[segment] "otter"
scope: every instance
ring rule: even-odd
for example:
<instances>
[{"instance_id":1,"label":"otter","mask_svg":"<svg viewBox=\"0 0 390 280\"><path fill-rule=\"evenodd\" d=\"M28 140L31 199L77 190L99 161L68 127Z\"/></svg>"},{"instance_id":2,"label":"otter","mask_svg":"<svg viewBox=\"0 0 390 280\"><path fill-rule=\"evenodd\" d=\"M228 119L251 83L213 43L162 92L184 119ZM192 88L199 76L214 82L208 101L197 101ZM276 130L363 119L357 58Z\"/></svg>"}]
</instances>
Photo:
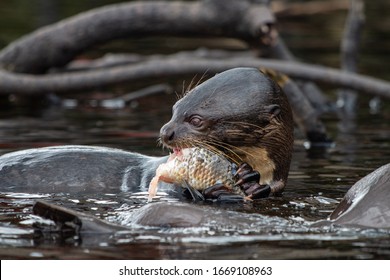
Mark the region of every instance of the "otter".
<instances>
[{"instance_id":1,"label":"otter","mask_svg":"<svg viewBox=\"0 0 390 280\"><path fill-rule=\"evenodd\" d=\"M264 194L281 192L286 185L293 148L293 118L287 98L275 82L256 68L235 68L216 75L188 92L173 107L173 115L171 120L161 128L160 139L164 146L174 149L192 146L200 146L221 151L237 163L246 162L251 168L246 165L241 170L242 183L249 183L254 180L259 182L252 183L247 186L247 192L259 192L266 185L270 190ZM167 157L152 157L111 148L80 146L60 146L44 148L32 149L6 154L0 157L0 191L52 192L89 192L108 191L112 192L129 191L145 191L158 166L167 160Z\"/></svg>"},{"instance_id":2,"label":"otter","mask_svg":"<svg viewBox=\"0 0 390 280\"><path fill-rule=\"evenodd\" d=\"M350 188L341 201L330 215L327 220L316 221L311 224L312 228L335 225L346 227L367 228L390 229L390 163L380 167L359 180ZM209 220L217 221L220 225L234 224L234 218L222 209L217 218L210 209L196 207L196 205L180 204L176 203L174 204L159 202L160 203L149 204L133 213L132 222L140 225L149 226L187 227L192 226L204 226ZM239 222L246 222L241 216ZM46 209L53 206L47 205ZM251 224L250 219L246 223Z\"/></svg>"},{"instance_id":3,"label":"otter","mask_svg":"<svg viewBox=\"0 0 390 280\"><path fill-rule=\"evenodd\" d=\"M293 146L293 119L291 109L287 98L276 83L257 69L245 69L241 68L227 71L220 75L215 76L212 83L205 82L188 93L174 105L172 119L162 127L160 135L162 144L168 148L175 149L196 145L202 147L221 151L238 164L244 162L260 173L260 185L269 185L273 194L282 192L286 184L290 165Z\"/></svg>"},{"instance_id":4,"label":"otter","mask_svg":"<svg viewBox=\"0 0 390 280\"><path fill-rule=\"evenodd\" d=\"M132 191L146 190L149 183L159 165L166 161L168 157L151 157L118 149L101 147L67 145L24 150L6 154L0 157L0 191L54 193L58 192L71 193L88 193L107 192L114 193Z\"/></svg>"},{"instance_id":5,"label":"otter","mask_svg":"<svg viewBox=\"0 0 390 280\"><path fill-rule=\"evenodd\" d=\"M327 220L316 221L311 224L311 228L319 228L336 225L346 227L390 229L390 193L389 189L390 179L390 163L375 170L361 179L352 186ZM231 213L225 209L219 209L217 216L211 208L205 207L198 207L197 205L179 202L159 202L147 204L133 212L130 218L130 224L145 226L162 227L198 227L207 226L210 220L221 225L236 225L242 223L250 225L253 221L244 217L232 217ZM96 235L96 233L107 234L113 234L116 232L130 229L126 226L122 226L104 221L86 213L79 212L43 201L37 201L33 208L34 214L50 219L56 222L60 228L67 224L74 225L74 234L81 234L83 238L87 237L91 233Z\"/></svg>"},{"instance_id":6,"label":"otter","mask_svg":"<svg viewBox=\"0 0 390 280\"><path fill-rule=\"evenodd\" d=\"M347 226L385 228L390 228L390 162L380 167L367 175L354 184L347 192L344 197L330 216L328 223L330 223Z\"/></svg>"},{"instance_id":7,"label":"otter","mask_svg":"<svg viewBox=\"0 0 390 280\"><path fill-rule=\"evenodd\" d=\"M256 68L236 68L218 74L190 91L174 105L172 119L161 128L160 139L163 145L172 149L179 149L191 146L200 146L221 151L234 161L248 163L240 166L243 184L249 184L248 192L255 192L264 185L269 186L270 193L277 194L284 190L287 180L293 145L293 121L291 111L286 97L274 82ZM58 146L20 151L0 156L0 191L27 192L53 192L80 193L145 191L158 166L166 161L168 157L153 157L111 148L84 146ZM390 213L388 205L389 193L388 185L390 165L386 165L353 187L331 216L330 224L371 226L388 228ZM186 226L200 223L207 213L201 211L194 205L172 204L161 202L144 206L139 209L138 223L149 225L164 224ZM38 204L35 208L38 213L54 214L60 211L45 211L53 205ZM109 232L118 228L97 222L97 227ZM69 217L78 217L80 221L84 216L73 211ZM168 213L163 216L164 221L152 213ZM255 177L259 179L257 184L250 181ZM257 176L254 170L258 170L261 176ZM365 209L365 215L358 209ZM62 209L66 214L68 209ZM95 228L95 223L90 227Z\"/></svg>"}]
</instances>

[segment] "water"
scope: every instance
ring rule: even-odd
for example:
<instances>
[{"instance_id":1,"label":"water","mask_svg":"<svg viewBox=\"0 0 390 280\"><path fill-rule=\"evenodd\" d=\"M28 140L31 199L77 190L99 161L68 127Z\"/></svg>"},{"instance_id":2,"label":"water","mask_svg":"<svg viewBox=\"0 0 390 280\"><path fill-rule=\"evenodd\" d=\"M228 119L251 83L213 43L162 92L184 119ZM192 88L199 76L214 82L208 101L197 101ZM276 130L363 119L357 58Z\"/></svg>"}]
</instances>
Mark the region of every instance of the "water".
<instances>
[{"instance_id":1,"label":"water","mask_svg":"<svg viewBox=\"0 0 390 280\"><path fill-rule=\"evenodd\" d=\"M338 121L329 119L325 122L335 140L335 146L324 150L306 150L300 139L296 141L288 184L283 196L242 205L199 204L200 209L207 209L215 218L197 227L183 228L161 228L145 227L132 223L132 214L137 212L140 207L146 204L146 194L121 193L117 194L101 193L85 196L69 194L0 193L0 228L0 258L153 258L192 258L196 259L211 258L346 258L366 259L390 257L390 235L388 230L361 229L334 227L313 227L312 222L327 218L352 184L376 168L390 161L390 133L387 113L371 116L367 110L362 110L355 131L343 134L337 130ZM161 109L162 114L169 118L171 104L177 98L169 96L150 97L148 102L131 110L106 110L96 109L89 111L74 109L56 110L59 119L48 121L44 118L52 109L43 110L39 116L27 117L23 115L3 117L0 125L10 129L2 129L2 153L23 148L66 143L111 146L156 155L165 153L156 145L156 135L162 119L153 117L156 109L152 104L166 103ZM32 206L37 199L47 201L76 210L89 213L101 219L128 226L130 230L110 235L75 237L64 237L60 233L48 230L50 222L32 214ZM188 203L169 196L162 196L154 201L169 201L177 203ZM229 216L228 222L219 222L219 217ZM30 130L28 125L33 125L39 129ZM138 131L134 136L128 131ZM67 133L70 126L73 133Z\"/></svg>"},{"instance_id":2,"label":"water","mask_svg":"<svg viewBox=\"0 0 390 280\"><path fill-rule=\"evenodd\" d=\"M390 131L388 103L384 102L380 111L374 114L368 110L368 98L361 98L357 119L349 131L340 130L341 124L333 114L326 115L324 120L335 145L326 149L305 150L303 139L297 135L288 184L283 196L246 204L230 205L199 204L198 207L214 216L197 227L178 228L141 226L132 222L133 216L146 202L145 194L122 193L118 194L102 193L85 196L66 194L0 193L0 259L18 258L91 259L117 259L130 258L153 259L228 259L262 259L319 258L390 259L390 234L388 230L333 227L313 227L314 222L327 218L350 187L359 179L380 166L390 162ZM16 101L11 105L5 104L0 112L0 154L26 148L66 144L101 145L154 155L166 154L155 144L159 129L170 117L172 105L177 97L173 94L147 97L136 101L124 109L104 109L86 101L83 106L74 107L70 96L64 106L45 107L38 101L34 106ZM32 206L36 200L42 200L90 214L102 219L128 226L128 230L109 235L67 236L54 230L52 222L32 214ZM308 59L336 66L337 40L330 41L329 37L340 34L340 13L334 21L324 16L329 24L326 33L313 45L301 43L314 38L289 39L290 45L296 48L295 52ZM387 79L390 75L383 62L388 56L388 41L384 40L379 44L370 37L377 33L383 39L388 38L388 32L384 32L387 23L380 20L381 24L369 24L368 39L362 48L363 56L362 68L366 73ZM379 18L383 9L374 7L371 0L368 7L369 20L375 19L374 14ZM174 203L186 203L170 196L162 196L155 201L166 201ZM319 24L316 18L312 29L302 30L306 34L313 34ZM330 43L318 52L321 39ZM219 222L224 216L229 218L223 223ZM292 35L285 31L287 38Z\"/></svg>"}]
</instances>

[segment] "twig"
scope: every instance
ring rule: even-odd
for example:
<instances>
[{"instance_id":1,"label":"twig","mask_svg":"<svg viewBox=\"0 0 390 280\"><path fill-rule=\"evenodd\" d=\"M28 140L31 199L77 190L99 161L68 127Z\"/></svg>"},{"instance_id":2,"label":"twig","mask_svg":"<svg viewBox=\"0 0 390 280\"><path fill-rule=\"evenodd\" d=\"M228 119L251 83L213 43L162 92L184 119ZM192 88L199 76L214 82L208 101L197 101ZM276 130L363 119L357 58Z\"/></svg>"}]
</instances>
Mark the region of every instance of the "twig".
<instances>
[{"instance_id":1,"label":"twig","mask_svg":"<svg viewBox=\"0 0 390 280\"><path fill-rule=\"evenodd\" d=\"M56 69L53 71L57 72L80 71L90 70L100 68L105 68L123 65L126 65L134 63L139 63L148 59L144 55L136 54L107 54L102 57L97 59L89 60L75 60L71 62L63 68Z\"/></svg>"},{"instance_id":2,"label":"twig","mask_svg":"<svg viewBox=\"0 0 390 280\"><path fill-rule=\"evenodd\" d=\"M167 55L156 54L150 55L144 55L131 53L111 54L107 54L100 58L89 60L76 60L71 62L64 68L55 69L57 73L61 73L71 71L94 70L101 68L107 68L144 62L156 59L164 59L168 58L172 59L201 58L221 59L236 58L255 58L257 53L250 51L232 51L217 49L210 49L201 47L195 50L184 51L180 51L173 54Z\"/></svg>"},{"instance_id":3,"label":"twig","mask_svg":"<svg viewBox=\"0 0 390 280\"><path fill-rule=\"evenodd\" d=\"M168 85L164 84L157 84L159 85L154 85L129 93L118 98L126 102L127 103L137 99L156 94L164 93L168 93L172 92L173 88Z\"/></svg>"}]
</instances>

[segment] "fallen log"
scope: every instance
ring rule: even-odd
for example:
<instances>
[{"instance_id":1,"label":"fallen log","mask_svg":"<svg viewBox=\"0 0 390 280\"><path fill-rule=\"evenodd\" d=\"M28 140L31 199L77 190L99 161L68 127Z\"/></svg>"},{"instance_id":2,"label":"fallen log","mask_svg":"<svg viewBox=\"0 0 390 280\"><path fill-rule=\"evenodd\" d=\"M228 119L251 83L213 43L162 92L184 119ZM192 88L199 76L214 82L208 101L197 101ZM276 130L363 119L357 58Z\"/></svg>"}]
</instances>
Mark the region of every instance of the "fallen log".
<instances>
[{"instance_id":1,"label":"fallen log","mask_svg":"<svg viewBox=\"0 0 390 280\"><path fill-rule=\"evenodd\" d=\"M110 5L84 12L54 24L43 27L13 42L0 52L0 67L9 71L24 73L44 73L51 68L64 66L78 55L94 46L120 38L153 36L157 35L230 37L240 39L253 44L257 46L271 44L275 35L273 27L274 20L273 15L267 6L256 1L245 0L241 1L231 0L205 0L196 2L164 1L133 2Z\"/></svg>"},{"instance_id":2,"label":"fallen log","mask_svg":"<svg viewBox=\"0 0 390 280\"><path fill-rule=\"evenodd\" d=\"M183 59L173 58L157 59L138 64L123 66L112 67L107 69L100 69L84 72L78 72L38 75L11 73L0 69L0 94L15 94L28 95L41 94L51 92L57 92L78 91L102 87L125 82L129 82L144 79L162 78L200 73L215 73L236 67L247 67L268 68L285 74L291 77L323 83L334 86L347 88L373 95L390 98L390 82L359 74L349 73L336 69L327 67L296 62L289 62L277 60L255 58L245 59L226 59L222 61L213 59L187 58Z\"/></svg>"}]
</instances>

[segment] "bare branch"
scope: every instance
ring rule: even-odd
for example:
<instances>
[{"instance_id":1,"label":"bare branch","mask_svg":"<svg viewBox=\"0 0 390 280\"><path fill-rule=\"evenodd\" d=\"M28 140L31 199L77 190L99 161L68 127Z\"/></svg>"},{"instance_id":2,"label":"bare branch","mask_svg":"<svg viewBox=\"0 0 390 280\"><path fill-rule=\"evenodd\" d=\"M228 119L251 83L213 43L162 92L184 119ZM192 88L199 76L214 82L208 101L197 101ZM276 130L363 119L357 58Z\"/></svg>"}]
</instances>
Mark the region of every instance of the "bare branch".
<instances>
[{"instance_id":1,"label":"bare branch","mask_svg":"<svg viewBox=\"0 0 390 280\"><path fill-rule=\"evenodd\" d=\"M10 73L5 71L0 70L0 94L8 94L13 93L26 95L41 94L51 92L63 92L77 90L84 90L126 82L143 79L162 78L173 76L178 76L204 72L215 73L236 67L259 67L272 69L286 74L291 77L319 82L335 86L348 88L374 95L390 98L390 84L389 82L358 74L348 73L337 69L321 66L310 65L305 63L280 61L280 60L246 58L218 60L214 59L186 58L168 58L166 59L157 59L138 64L126 66L119 66L106 69L99 69L92 71L57 74L35 75Z\"/></svg>"},{"instance_id":2,"label":"bare branch","mask_svg":"<svg viewBox=\"0 0 390 280\"><path fill-rule=\"evenodd\" d=\"M101 44L119 38L160 35L229 37L241 39L247 42L254 42L258 45L272 43L272 38L268 38L272 32L271 25L275 22L272 13L265 5L253 3L248 0L204 0L197 2L186 2L158 1L134 2L110 5L88 11L40 29L13 42L0 52L0 67L9 71L27 73L43 73L53 67L62 67L79 54L95 45Z\"/></svg>"}]
</instances>

